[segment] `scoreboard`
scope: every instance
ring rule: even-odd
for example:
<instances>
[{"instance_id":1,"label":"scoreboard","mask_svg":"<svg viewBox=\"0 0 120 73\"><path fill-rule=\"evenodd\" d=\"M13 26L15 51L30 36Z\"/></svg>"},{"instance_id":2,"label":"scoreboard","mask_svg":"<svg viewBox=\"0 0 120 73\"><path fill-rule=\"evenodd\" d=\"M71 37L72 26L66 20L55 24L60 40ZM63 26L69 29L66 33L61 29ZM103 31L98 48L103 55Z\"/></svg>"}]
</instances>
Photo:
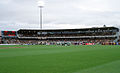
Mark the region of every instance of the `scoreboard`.
<instances>
[{"instance_id":1,"label":"scoreboard","mask_svg":"<svg viewBox=\"0 0 120 73\"><path fill-rule=\"evenodd\" d=\"M16 36L17 36L17 32L15 31L2 31L2 35L5 36L7 36L12 37L13 35L13 37Z\"/></svg>"}]
</instances>

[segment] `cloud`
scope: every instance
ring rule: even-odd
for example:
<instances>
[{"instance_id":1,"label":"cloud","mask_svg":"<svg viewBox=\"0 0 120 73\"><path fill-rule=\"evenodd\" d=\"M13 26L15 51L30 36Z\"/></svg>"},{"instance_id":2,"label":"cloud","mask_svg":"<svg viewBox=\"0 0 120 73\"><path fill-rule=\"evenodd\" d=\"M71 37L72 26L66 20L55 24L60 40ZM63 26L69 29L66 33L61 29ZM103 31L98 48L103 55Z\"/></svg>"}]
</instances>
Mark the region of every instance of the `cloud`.
<instances>
[{"instance_id":1,"label":"cloud","mask_svg":"<svg viewBox=\"0 0 120 73\"><path fill-rule=\"evenodd\" d=\"M65 29L74 28L94 27L102 26L105 24L108 26L112 26L119 27L120 25L120 20L119 22L120 16L120 4L119 6L120 1L118 0L73 0L44 0L45 2L45 6L43 9L43 17L44 29L57 29L61 28ZM17 30L23 28L38 28L39 30L39 9L37 5L37 1L39 0L1 0L0 3L1 4L0 9L0 29L3 30Z\"/></svg>"}]
</instances>

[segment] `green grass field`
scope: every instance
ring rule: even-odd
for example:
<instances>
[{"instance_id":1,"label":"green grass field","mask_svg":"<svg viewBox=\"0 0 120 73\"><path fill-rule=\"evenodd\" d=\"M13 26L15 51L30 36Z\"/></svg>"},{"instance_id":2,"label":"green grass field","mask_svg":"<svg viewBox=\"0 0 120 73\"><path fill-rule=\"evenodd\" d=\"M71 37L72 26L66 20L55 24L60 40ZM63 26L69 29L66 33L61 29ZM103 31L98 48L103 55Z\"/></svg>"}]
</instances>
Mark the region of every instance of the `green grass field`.
<instances>
[{"instance_id":1,"label":"green grass field","mask_svg":"<svg viewBox=\"0 0 120 73\"><path fill-rule=\"evenodd\" d=\"M35 45L33 46L0 46L0 73L120 73L120 46L103 46L99 45L93 46L43 46Z\"/></svg>"}]
</instances>

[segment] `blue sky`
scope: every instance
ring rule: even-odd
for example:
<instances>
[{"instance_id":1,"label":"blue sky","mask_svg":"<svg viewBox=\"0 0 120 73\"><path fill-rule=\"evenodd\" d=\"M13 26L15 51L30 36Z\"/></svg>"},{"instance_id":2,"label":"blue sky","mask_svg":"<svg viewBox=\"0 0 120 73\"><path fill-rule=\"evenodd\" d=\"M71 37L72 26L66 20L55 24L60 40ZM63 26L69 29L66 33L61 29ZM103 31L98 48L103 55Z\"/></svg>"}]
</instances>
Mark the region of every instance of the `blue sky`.
<instances>
[{"instance_id":1,"label":"blue sky","mask_svg":"<svg viewBox=\"0 0 120 73\"><path fill-rule=\"evenodd\" d=\"M63 29L78 28L82 28L97 27L101 27L105 24L107 26L111 26L120 27L120 0L42 0L45 2L45 6L43 9L43 28L46 29ZM26 28L39 29L39 9L37 6L37 1L39 0L0 0L0 29L3 30L17 30L22 28Z\"/></svg>"}]
</instances>

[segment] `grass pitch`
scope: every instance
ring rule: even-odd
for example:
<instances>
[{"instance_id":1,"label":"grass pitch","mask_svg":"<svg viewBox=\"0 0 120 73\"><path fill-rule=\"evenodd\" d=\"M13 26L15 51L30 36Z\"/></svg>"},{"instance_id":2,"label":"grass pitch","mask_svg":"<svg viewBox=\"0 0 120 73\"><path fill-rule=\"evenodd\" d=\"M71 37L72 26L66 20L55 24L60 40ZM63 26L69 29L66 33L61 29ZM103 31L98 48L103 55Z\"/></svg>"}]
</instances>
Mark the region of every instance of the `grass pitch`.
<instances>
[{"instance_id":1,"label":"grass pitch","mask_svg":"<svg viewBox=\"0 0 120 73\"><path fill-rule=\"evenodd\" d=\"M45 46L36 45L32 46L0 46L0 73L120 73L120 46Z\"/></svg>"}]
</instances>

